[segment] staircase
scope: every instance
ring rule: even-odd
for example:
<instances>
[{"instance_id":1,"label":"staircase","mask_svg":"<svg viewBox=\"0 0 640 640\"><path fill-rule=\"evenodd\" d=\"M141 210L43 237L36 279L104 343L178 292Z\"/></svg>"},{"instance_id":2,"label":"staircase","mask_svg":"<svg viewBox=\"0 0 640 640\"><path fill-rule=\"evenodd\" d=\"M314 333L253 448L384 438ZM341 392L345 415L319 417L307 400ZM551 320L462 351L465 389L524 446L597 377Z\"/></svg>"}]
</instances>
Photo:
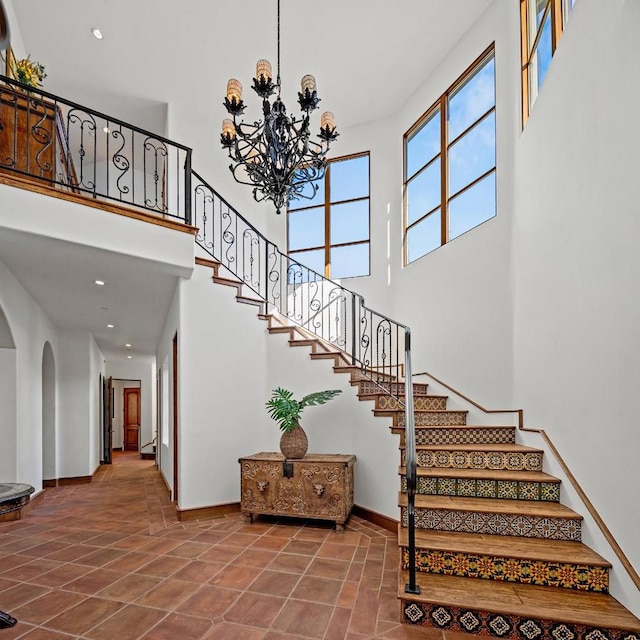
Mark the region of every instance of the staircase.
<instances>
[{"instance_id":1,"label":"staircase","mask_svg":"<svg viewBox=\"0 0 640 640\"><path fill-rule=\"evenodd\" d=\"M608 594L610 563L580 541L582 516L560 503L560 479L543 472L543 450L516 444L516 426L467 425L467 411L447 409L447 396L430 394L426 383L413 383L417 463L417 489L415 500L417 582L421 592L415 595L406 593L409 557L407 521L405 415L404 405L405 381L386 374L383 386L371 380L372 373L351 364L346 353L275 314L267 314L263 300L242 294L242 281L220 276L218 262L199 259L199 263L214 268L213 282L237 288L237 302L257 305L260 318L267 321L269 334L287 334L290 348L308 347L311 360L332 360L335 373L348 374L360 400L372 402L373 415L391 419L391 431L399 436L400 475L398 543L401 552L398 585L402 621L410 625L517 640L640 640L640 621Z\"/></svg>"},{"instance_id":2,"label":"staircase","mask_svg":"<svg viewBox=\"0 0 640 640\"><path fill-rule=\"evenodd\" d=\"M374 414L392 416L392 430L400 436L401 520L397 537L402 555L398 587L402 620L408 624L496 637L530 640L630 640L640 638L640 621L608 594L610 564L581 542L581 516L560 503L560 480L542 471L543 451L516 444L516 427L466 425L466 412L446 410L446 398L429 395L426 384L414 384L417 462L416 525L416 565L420 595L405 594L408 564L404 429L402 408L359 381L359 398L375 400Z\"/></svg>"}]
</instances>

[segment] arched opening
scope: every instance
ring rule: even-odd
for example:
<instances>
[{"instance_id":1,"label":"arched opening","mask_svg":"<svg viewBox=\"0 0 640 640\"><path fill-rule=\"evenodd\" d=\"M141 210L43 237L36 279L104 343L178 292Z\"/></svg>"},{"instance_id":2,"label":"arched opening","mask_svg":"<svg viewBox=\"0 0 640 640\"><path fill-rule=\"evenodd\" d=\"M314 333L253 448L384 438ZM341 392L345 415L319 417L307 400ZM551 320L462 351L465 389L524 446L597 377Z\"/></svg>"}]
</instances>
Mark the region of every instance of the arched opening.
<instances>
[{"instance_id":1,"label":"arched opening","mask_svg":"<svg viewBox=\"0 0 640 640\"><path fill-rule=\"evenodd\" d=\"M42 470L43 486L55 485L57 477L56 423L56 387L55 364L53 352L50 343L46 342L44 346L42 360Z\"/></svg>"},{"instance_id":2,"label":"arched opening","mask_svg":"<svg viewBox=\"0 0 640 640\"><path fill-rule=\"evenodd\" d=\"M15 482L17 473L17 392L16 369L16 347L8 321L0 305L0 443L0 482Z\"/></svg>"}]
</instances>

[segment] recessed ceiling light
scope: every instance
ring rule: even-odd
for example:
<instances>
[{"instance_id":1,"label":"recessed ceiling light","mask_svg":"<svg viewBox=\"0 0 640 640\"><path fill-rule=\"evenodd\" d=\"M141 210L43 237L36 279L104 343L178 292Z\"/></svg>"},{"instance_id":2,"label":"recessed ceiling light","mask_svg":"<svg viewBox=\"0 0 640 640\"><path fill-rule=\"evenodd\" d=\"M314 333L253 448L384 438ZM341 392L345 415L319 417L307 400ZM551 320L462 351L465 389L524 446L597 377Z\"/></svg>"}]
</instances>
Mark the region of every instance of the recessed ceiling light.
<instances>
[{"instance_id":1,"label":"recessed ceiling light","mask_svg":"<svg viewBox=\"0 0 640 640\"><path fill-rule=\"evenodd\" d=\"M94 283L99 286L104 286L105 284L105 282L101 280L95 280Z\"/></svg>"},{"instance_id":2,"label":"recessed ceiling light","mask_svg":"<svg viewBox=\"0 0 640 640\"><path fill-rule=\"evenodd\" d=\"M95 38L100 40L103 39L103 35L100 29L95 27L91 29L91 33L93 34Z\"/></svg>"},{"instance_id":3,"label":"recessed ceiling light","mask_svg":"<svg viewBox=\"0 0 640 640\"><path fill-rule=\"evenodd\" d=\"M126 343L125 346L128 349L130 349L132 345L128 343Z\"/></svg>"},{"instance_id":4,"label":"recessed ceiling light","mask_svg":"<svg viewBox=\"0 0 640 640\"><path fill-rule=\"evenodd\" d=\"M107 328L114 328L114 325L112 324L107 324Z\"/></svg>"},{"instance_id":5,"label":"recessed ceiling light","mask_svg":"<svg viewBox=\"0 0 640 640\"><path fill-rule=\"evenodd\" d=\"M106 127L103 127L103 132L109 134L110 132L110 130L108 126L104 126Z\"/></svg>"},{"instance_id":6,"label":"recessed ceiling light","mask_svg":"<svg viewBox=\"0 0 640 640\"><path fill-rule=\"evenodd\" d=\"M132 357L133 356L129 355L128 354L127 359L132 359Z\"/></svg>"}]
</instances>

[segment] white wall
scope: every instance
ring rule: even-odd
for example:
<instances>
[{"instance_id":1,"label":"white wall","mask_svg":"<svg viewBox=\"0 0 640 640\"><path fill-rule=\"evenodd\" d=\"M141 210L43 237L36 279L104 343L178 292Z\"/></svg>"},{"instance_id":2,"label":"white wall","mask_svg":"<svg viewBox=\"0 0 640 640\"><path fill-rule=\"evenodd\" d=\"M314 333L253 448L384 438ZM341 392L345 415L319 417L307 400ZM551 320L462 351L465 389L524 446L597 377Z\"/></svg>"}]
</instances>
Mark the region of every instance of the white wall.
<instances>
[{"instance_id":1,"label":"white wall","mask_svg":"<svg viewBox=\"0 0 640 640\"><path fill-rule=\"evenodd\" d=\"M104 373L104 358L93 337L88 331L63 329L59 333L59 420L61 427L59 433L59 478L91 476L99 465L101 450L100 418L101 414L100 399L100 373Z\"/></svg>"},{"instance_id":2,"label":"white wall","mask_svg":"<svg viewBox=\"0 0 640 640\"><path fill-rule=\"evenodd\" d=\"M166 444L159 438L158 445L158 459L160 471L164 477L169 487L173 490L174 485L173 476L173 454L174 450L173 431L173 412L174 406L172 374L173 370L173 338L180 329L180 315L179 308L181 300L180 298L181 280L176 285L174 296L168 312L156 355L156 361L161 368L167 362L170 373L168 380L168 391L169 395L167 423L168 427L168 443Z\"/></svg>"},{"instance_id":3,"label":"white wall","mask_svg":"<svg viewBox=\"0 0 640 640\"><path fill-rule=\"evenodd\" d=\"M211 284L211 268L197 267L191 280L182 280L180 285L179 376L179 508L184 509L239 501L239 472L238 457L269 448L268 430L263 429L268 419L263 407L265 400L265 344L263 323L256 318L256 307L235 303L235 289Z\"/></svg>"},{"instance_id":4,"label":"white wall","mask_svg":"<svg viewBox=\"0 0 640 640\"><path fill-rule=\"evenodd\" d=\"M45 342L50 342L56 361L58 345L56 329L40 308L4 264L0 262L0 308L4 313L15 347L13 354L5 353L2 359L3 377L3 404L11 417L11 422L2 425L3 451L6 443L6 453L0 454L0 477L7 481L31 483L38 492L42 487L42 355Z\"/></svg>"},{"instance_id":5,"label":"white wall","mask_svg":"<svg viewBox=\"0 0 640 640\"><path fill-rule=\"evenodd\" d=\"M628 71L640 54L640 4L626 0L581 0L577 2L519 144L517 159L517 202L514 233L515 261L515 401L526 409L529 423L546 428L577 478L636 569L640 564L637 456L640 446L635 399L640 382L639 304L636 279L640 269L637 239L640 235L640 218L637 214L637 183L640 167L636 121L640 90L640 77Z\"/></svg>"}]
</instances>

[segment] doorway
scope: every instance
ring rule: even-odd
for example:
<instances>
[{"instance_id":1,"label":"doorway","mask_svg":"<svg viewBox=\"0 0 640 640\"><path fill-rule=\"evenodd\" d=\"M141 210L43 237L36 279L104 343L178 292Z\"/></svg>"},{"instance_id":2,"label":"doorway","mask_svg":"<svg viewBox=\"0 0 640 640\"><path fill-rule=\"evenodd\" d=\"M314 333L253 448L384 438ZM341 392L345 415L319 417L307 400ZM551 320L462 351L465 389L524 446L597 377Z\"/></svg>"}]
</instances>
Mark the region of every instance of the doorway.
<instances>
[{"instance_id":1,"label":"doorway","mask_svg":"<svg viewBox=\"0 0 640 640\"><path fill-rule=\"evenodd\" d=\"M55 364L53 352L50 344L47 340L43 348L42 367L42 470L43 486L55 486L57 481L56 430L56 391Z\"/></svg>"},{"instance_id":2,"label":"doorway","mask_svg":"<svg viewBox=\"0 0 640 640\"><path fill-rule=\"evenodd\" d=\"M139 438L140 430L140 388L134 388L124 387L124 449L128 451L138 451L140 442Z\"/></svg>"},{"instance_id":3,"label":"doorway","mask_svg":"<svg viewBox=\"0 0 640 640\"><path fill-rule=\"evenodd\" d=\"M112 451L139 451L141 447L141 403L142 395L141 380L112 378L111 382L112 416Z\"/></svg>"}]
</instances>

